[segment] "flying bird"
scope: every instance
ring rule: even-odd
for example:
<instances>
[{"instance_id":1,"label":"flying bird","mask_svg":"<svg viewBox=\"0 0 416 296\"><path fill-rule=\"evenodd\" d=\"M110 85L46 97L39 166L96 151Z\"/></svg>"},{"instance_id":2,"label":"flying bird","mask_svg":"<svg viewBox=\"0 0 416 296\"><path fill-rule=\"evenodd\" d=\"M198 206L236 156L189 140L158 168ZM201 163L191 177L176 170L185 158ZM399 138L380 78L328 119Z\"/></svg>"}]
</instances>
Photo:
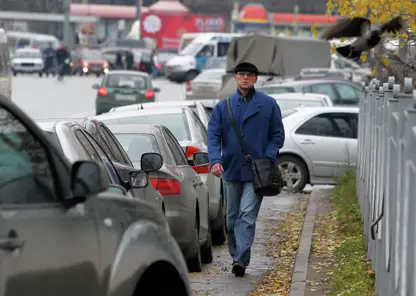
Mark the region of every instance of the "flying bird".
<instances>
[{"instance_id":1,"label":"flying bird","mask_svg":"<svg viewBox=\"0 0 416 296\"><path fill-rule=\"evenodd\" d=\"M337 47L337 52L344 57L354 60L359 60L361 56L362 52L368 51L378 45L382 39L382 35L385 33L395 33L401 30L404 26L404 22L400 15L382 24L378 27L372 27L371 21L368 18L358 17L342 20L333 26L324 31L320 38L327 40L338 38L349 38L358 37L355 41L350 44L345 46Z\"/></svg>"}]
</instances>

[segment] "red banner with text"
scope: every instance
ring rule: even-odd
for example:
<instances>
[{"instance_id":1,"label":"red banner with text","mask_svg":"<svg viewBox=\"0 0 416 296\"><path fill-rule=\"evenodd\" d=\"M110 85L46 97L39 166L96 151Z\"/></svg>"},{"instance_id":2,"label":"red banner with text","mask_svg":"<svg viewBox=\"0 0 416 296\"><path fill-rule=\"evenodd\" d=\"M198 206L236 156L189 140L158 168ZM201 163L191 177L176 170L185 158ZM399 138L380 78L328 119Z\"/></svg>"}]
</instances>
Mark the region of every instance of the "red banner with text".
<instances>
[{"instance_id":1,"label":"red banner with text","mask_svg":"<svg viewBox=\"0 0 416 296\"><path fill-rule=\"evenodd\" d=\"M195 15L177 15L149 12L142 14L141 23L141 34L142 38L150 38L154 40L160 50L176 50L179 48L181 36L184 33L215 32L224 32L226 27L224 18L220 16Z\"/></svg>"}]
</instances>

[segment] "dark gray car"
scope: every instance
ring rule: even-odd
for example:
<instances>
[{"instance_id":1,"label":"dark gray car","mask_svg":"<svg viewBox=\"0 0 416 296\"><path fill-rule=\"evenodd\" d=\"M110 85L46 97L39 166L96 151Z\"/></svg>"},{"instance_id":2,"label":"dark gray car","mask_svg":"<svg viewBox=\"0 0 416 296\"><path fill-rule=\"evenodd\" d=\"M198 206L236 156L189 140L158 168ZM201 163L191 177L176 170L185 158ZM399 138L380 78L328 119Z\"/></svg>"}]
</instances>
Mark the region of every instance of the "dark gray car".
<instances>
[{"instance_id":1,"label":"dark gray car","mask_svg":"<svg viewBox=\"0 0 416 296\"><path fill-rule=\"evenodd\" d=\"M146 202L126 198L121 195L107 192L109 184L108 175L102 164L94 161L78 161L71 165L61 151L33 121L6 97L0 95L0 242L0 296L18 296L40 295L44 296L69 295L85 296L182 295L192 295L186 265L178 245L169 232L165 217ZM158 163L143 162L142 169L149 173L157 169ZM170 279L162 284L155 284L161 279Z\"/></svg>"},{"instance_id":2,"label":"dark gray car","mask_svg":"<svg viewBox=\"0 0 416 296\"><path fill-rule=\"evenodd\" d=\"M141 168L140 161L145 154L149 152L162 154L163 160L163 165L161 169L148 175L153 185L164 197L166 208L166 215L173 235L179 244L188 262L189 270L194 271L201 271L201 263L211 263L213 259L212 254L212 245L209 218L209 205L207 189L199 176L189 163L179 143L170 131L165 126L146 124L133 125L127 124L107 125L123 146L136 167ZM193 156L197 167L207 166L208 158L207 153L200 153Z\"/></svg>"}]
</instances>

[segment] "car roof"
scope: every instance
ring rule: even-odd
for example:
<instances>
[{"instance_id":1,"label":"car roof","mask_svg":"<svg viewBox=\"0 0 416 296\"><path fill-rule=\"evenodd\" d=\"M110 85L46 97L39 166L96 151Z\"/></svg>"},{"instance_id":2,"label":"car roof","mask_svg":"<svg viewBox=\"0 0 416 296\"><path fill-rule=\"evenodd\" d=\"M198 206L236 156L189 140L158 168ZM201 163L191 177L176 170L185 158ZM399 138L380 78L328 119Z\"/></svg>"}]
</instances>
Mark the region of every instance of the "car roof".
<instances>
[{"instance_id":1,"label":"car roof","mask_svg":"<svg viewBox=\"0 0 416 296\"><path fill-rule=\"evenodd\" d=\"M144 133L153 134L160 129L161 125L155 124L108 124L107 126L113 134L135 134Z\"/></svg>"},{"instance_id":2,"label":"car roof","mask_svg":"<svg viewBox=\"0 0 416 296\"><path fill-rule=\"evenodd\" d=\"M40 52L40 49L36 48L18 48L17 47L16 52Z\"/></svg>"},{"instance_id":3,"label":"car roof","mask_svg":"<svg viewBox=\"0 0 416 296\"><path fill-rule=\"evenodd\" d=\"M178 114L182 113L183 108L187 108L185 107L180 107L182 106L174 107L174 106L167 108L150 108L146 109L144 103L144 109L136 109L123 112L118 112L104 113L90 118L92 119L96 119L101 121L104 122L107 120L125 118L140 116L150 115L165 114Z\"/></svg>"},{"instance_id":4,"label":"car roof","mask_svg":"<svg viewBox=\"0 0 416 296\"><path fill-rule=\"evenodd\" d=\"M293 109L297 111L296 112L291 114L284 118L283 119L285 123L285 124L293 122L296 122L306 116L312 116L316 114L329 113L357 113L359 112L359 108L354 106L347 106L349 107L343 106L337 106L333 107L323 106L321 107L309 107L295 108Z\"/></svg>"},{"instance_id":5,"label":"car roof","mask_svg":"<svg viewBox=\"0 0 416 296\"><path fill-rule=\"evenodd\" d=\"M285 99L307 100L331 100L329 96L328 95L313 93L283 93L281 94L272 94L268 95L278 100Z\"/></svg>"},{"instance_id":6,"label":"car roof","mask_svg":"<svg viewBox=\"0 0 416 296\"><path fill-rule=\"evenodd\" d=\"M343 83L351 85L355 85L355 84L348 80L338 79L332 79L328 78L324 79L315 79L311 78L313 79L300 80L288 81L280 83L276 83L264 84L258 87L259 89L263 88L272 87L291 87L307 85L313 84L324 83Z\"/></svg>"},{"instance_id":7,"label":"car roof","mask_svg":"<svg viewBox=\"0 0 416 296\"><path fill-rule=\"evenodd\" d=\"M149 108L161 107L165 108L166 107L187 106L191 107L196 106L197 102L192 100L187 101L183 100L185 101L172 101L164 102L166 101L152 102L146 103L143 105L144 109ZM133 105L129 105L118 107L113 108L108 112L116 112L132 110L139 109L141 105L142 104L131 104Z\"/></svg>"},{"instance_id":8,"label":"car roof","mask_svg":"<svg viewBox=\"0 0 416 296\"><path fill-rule=\"evenodd\" d=\"M144 76L148 77L150 75L147 73L139 71L127 70L111 70L106 74L107 76L114 75L129 75Z\"/></svg>"}]
</instances>

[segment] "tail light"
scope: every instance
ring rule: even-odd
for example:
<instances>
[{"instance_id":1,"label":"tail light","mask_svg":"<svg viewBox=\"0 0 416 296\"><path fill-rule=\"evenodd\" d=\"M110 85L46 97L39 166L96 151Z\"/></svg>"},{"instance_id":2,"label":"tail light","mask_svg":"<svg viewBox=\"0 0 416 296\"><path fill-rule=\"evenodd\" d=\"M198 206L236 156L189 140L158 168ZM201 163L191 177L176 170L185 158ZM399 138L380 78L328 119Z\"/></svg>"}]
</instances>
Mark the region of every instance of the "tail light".
<instances>
[{"instance_id":1,"label":"tail light","mask_svg":"<svg viewBox=\"0 0 416 296\"><path fill-rule=\"evenodd\" d=\"M191 92L192 90L191 84L190 81L187 81L186 84L186 92Z\"/></svg>"},{"instance_id":2,"label":"tail light","mask_svg":"<svg viewBox=\"0 0 416 296\"><path fill-rule=\"evenodd\" d=\"M201 152L200 149L197 148L193 146L187 146L186 149L185 154L188 160L192 160L192 158L193 154L197 152ZM209 173L210 171L209 165L205 165L207 166L192 166L192 167L196 173L200 174L201 173Z\"/></svg>"},{"instance_id":3,"label":"tail light","mask_svg":"<svg viewBox=\"0 0 416 296\"><path fill-rule=\"evenodd\" d=\"M154 91L152 90L146 90L145 97L147 99L152 99L154 96Z\"/></svg>"},{"instance_id":4,"label":"tail light","mask_svg":"<svg viewBox=\"0 0 416 296\"><path fill-rule=\"evenodd\" d=\"M155 190L159 191L161 195L175 195L180 194L180 182L176 180L168 178L150 178L151 183L155 189Z\"/></svg>"},{"instance_id":5,"label":"tail light","mask_svg":"<svg viewBox=\"0 0 416 296\"><path fill-rule=\"evenodd\" d=\"M197 152L201 152L200 149L193 146L187 146L186 149L185 153L186 157L188 160L192 160L192 158L193 154Z\"/></svg>"},{"instance_id":6,"label":"tail light","mask_svg":"<svg viewBox=\"0 0 416 296\"><path fill-rule=\"evenodd\" d=\"M156 68L161 69L162 67L162 65L161 64L158 64L157 63Z\"/></svg>"},{"instance_id":7,"label":"tail light","mask_svg":"<svg viewBox=\"0 0 416 296\"><path fill-rule=\"evenodd\" d=\"M103 96L107 96L107 89L104 87L100 87L98 90L98 95Z\"/></svg>"}]
</instances>

